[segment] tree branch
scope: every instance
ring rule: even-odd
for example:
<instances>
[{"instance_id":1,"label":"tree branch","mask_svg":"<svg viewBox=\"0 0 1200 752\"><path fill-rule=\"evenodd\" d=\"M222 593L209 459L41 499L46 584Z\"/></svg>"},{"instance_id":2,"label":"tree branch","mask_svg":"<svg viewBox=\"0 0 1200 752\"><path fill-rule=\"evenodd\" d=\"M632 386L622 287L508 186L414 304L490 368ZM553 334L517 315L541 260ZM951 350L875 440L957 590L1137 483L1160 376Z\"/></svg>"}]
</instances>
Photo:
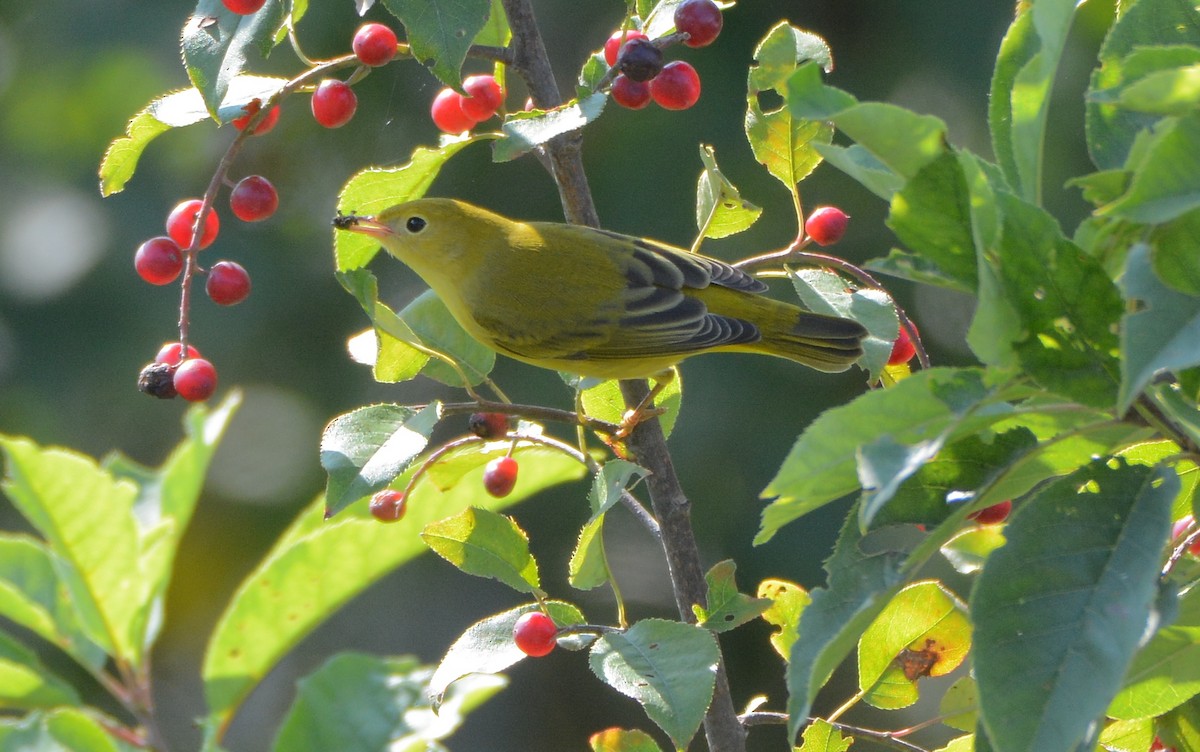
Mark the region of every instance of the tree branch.
<instances>
[{"instance_id":1,"label":"tree branch","mask_svg":"<svg viewBox=\"0 0 1200 752\"><path fill-rule=\"evenodd\" d=\"M699 552L690 522L690 506L676 475L661 427L656 418L640 423L630 436L629 443L641 465L650 471L647 483L653 511L658 519L679 612L684 621L694 622L692 604L707 605L707 589ZM544 110L561 104L561 99L533 13L531 0L502 0L513 34L511 45L513 67L525 81L536 106ZM581 153L582 137L576 132L557 137L546 144L544 150L560 194L565 216L572 223L598 227L600 223L583 166ZM709 750L713 752L745 752L745 732L734 707L722 661L718 666L714 696L704 723ZM638 405L648 392L646 381L624 381L621 385L626 405Z\"/></svg>"}]
</instances>

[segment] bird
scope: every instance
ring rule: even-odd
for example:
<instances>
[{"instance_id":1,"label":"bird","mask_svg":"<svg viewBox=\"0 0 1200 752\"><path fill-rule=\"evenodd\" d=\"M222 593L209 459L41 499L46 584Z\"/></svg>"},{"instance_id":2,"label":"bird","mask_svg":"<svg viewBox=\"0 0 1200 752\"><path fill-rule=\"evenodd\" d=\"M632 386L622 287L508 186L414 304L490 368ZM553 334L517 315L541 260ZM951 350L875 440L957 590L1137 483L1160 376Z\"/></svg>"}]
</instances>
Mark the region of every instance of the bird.
<instances>
[{"instance_id":1,"label":"bird","mask_svg":"<svg viewBox=\"0 0 1200 752\"><path fill-rule=\"evenodd\" d=\"M661 384L673 377L675 365L686 358L708 352L743 352L782 357L828 373L845 371L861 357L865 327L851 319L817 313L762 295L768 288L763 281L723 261L653 240L575 224L517 221L463 201L445 198L424 198L395 204L373 216L341 215L333 221L336 228L372 237L390 255L408 266L430 286L464 330L479 342L506 356L537 366L600 379L652 379Z\"/></svg>"}]
</instances>

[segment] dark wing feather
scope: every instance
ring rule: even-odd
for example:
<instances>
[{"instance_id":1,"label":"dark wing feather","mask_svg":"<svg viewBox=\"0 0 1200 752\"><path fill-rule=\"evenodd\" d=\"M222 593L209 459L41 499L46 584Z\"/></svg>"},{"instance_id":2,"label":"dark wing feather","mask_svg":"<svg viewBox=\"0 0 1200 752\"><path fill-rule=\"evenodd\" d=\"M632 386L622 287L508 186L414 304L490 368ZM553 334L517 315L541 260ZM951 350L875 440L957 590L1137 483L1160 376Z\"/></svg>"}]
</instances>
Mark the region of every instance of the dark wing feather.
<instances>
[{"instance_id":1,"label":"dark wing feather","mask_svg":"<svg viewBox=\"0 0 1200 752\"><path fill-rule=\"evenodd\" d=\"M756 326L750 322L709 312L703 302L684 293L686 289L701 289L712 284L752 293L759 293L768 289L764 283L727 264L665 245L601 230L594 231L626 245L630 253L625 265L626 283L615 330L606 341L594 344L576 357L599 360L692 353L709 348L759 341L761 336Z\"/></svg>"}]
</instances>

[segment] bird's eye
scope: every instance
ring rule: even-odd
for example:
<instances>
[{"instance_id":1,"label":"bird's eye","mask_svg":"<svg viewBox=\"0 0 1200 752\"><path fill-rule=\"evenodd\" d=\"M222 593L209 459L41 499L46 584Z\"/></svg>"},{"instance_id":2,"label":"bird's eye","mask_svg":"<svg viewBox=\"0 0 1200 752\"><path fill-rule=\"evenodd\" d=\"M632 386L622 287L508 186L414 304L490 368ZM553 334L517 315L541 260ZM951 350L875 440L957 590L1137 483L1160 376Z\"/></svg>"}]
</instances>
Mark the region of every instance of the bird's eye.
<instances>
[{"instance_id":1,"label":"bird's eye","mask_svg":"<svg viewBox=\"0 0 1200 752\"><path fill-rule=\"evenodd\" d=\"M406 229L411 233L419 233L424 230L427 225L426 219L418 216L412 216L406 222Z\"/></svg>"}]
</instances>

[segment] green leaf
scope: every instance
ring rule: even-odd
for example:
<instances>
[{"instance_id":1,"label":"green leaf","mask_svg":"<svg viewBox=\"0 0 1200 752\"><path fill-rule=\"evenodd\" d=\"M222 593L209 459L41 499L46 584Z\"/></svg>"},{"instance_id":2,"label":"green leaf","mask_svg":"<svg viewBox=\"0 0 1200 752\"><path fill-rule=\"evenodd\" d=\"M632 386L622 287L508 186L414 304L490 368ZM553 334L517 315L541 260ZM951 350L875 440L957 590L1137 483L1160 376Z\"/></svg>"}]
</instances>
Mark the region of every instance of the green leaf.
<instances>
[{"instance_id":1,"label":"green leaf","mask_svg":"<svg viewBox=\"0 0 1200 752\"><path fill-rule=\"evenodd\" d=\"M540 581L536 561L530 553L527 536L512 518L482 509L469 507L454 516L428 524L421 533L422 540L437 554L468 574L493 578L521 592L540 594Z\"/></svg>"},{"instance_id":2,"label":"green leaf","mask_svg":"<svg viewBox=\"0 0 1200 752\"><path fill-rule=\"evenodd\" d=\"M0 615L62 649L82 665L98 671L108 657L83 632L74 606L64 583L57 573L56 566L62 566L51 550L40 542L24 536L3 534L0 538Z\"/></svg>"},{"instance_id":3,"label":"green leaf","mask_svg":"<svg viewBox=\"0 0 1200 752\"><path fill-rule=\"evenodd\" d=\"M512 39L512 32L501 0L490 0L490 8L487 23L475 38L473 44L489 46L506 47Z\"/></svg>"},{"instance_id":4,"label":"green leaf","mask_svg":"<svg viewBox=\"0 0 1200 752\"><path fill-rule=\"evenodd\" d=\"M1200 364L1200 298L1178 293L1161 282L1150 267L1150 249L1143 244L1137 244L1130 250L1125 271L1120 281L1122 292L1132 308L1123 318L1121 330L1121 385L1117 408L1123 413L1147 386L1159 370L1179 370Z\"/></svg>"},{"instance_id":5,"label":"green leaf","mask_svg":"<svg viewBox=\"0 0 1200 752\"><path fill-rule=\"evenodd\" d=\"M1172 624L1159 630L1147 645L1138 652L1124 679L1124 685L1107 710L1107 715L1113 718L1127 720L1157 717L1177 707L1200 693L1200 590L1193 588L1180 598L1178 616Z\"/></svg>"},{"instance_id":6,"label":"green leaf","mask_svg":"<svg viewBox=\"0 0 1200 752\"><path fill-rule=\"evenodd\" d=\"M974 195L990 199L990 192L980 172L973 173L979 178L975 186L969 186L958 153L947 151L922 168L904 187L892 196L887 224L904 244L917 253L924 264L929 264L938 270L945 286L967 293L974 293L978 285L976 256L972 214Z\"/></svg>"},{"instance_id":7,"label":"green leaf","mask_svg":"<svg viewBox=\"0 0 1200 752\"><path fill-rule=\"evenodd\" d=\"M922 581L907 586L893 597L863 634L858 645L858 682L866 702L877 708L894 709L910 706L918 700L917 680L925 676L943 676L958 667L966 657L971 645L971 625L964 606L956 597L935 581Z\"/></svg>"},{"instance_id":8,"label":"green leaf","mask_svg":"<svg viewBox=\"0 0 1200 752\"><path fill-rule=\"evenodd\" d=\"M764 621L779 628L769 636L772 646L785 661L790 658L792 646L797 638L800 619L804 609L811 601L810 595L803 587L788 581L776 579L767 579L760 583L757 592L758 597L772 601L772 605L761 614Z\"/></svg>"},{"instance_id":9,"label":"green leaf","mask_svg":"<svg viewBox=\"0 0 1200 752\"><path fill-rule=\"evenodd\" d=\"M953 567L962 574L974 574L983 567L989 555L1005 543L1002 525L979 525L964 530L942 545L941 552ZM966 731L974 728L973 724L959 729Z\"/></svg>"},{"instance_id":10,"label":"green leaf","mask_svg":"<svg viewBox=\"0 0 1200 752\"><path fill-rule=\"evenodd\" d=\"M320 461L328 476L326 491L327 515L333 516L354 502L387 487L426 447L434 426L440 418L440 404L436 402L422 410L393 404L378 404L359 408L336 418L327 425L321 437Z\"/></svg>"},{"instance_id":11,"label":"green leaf","mask_svg":"<svg viewBox=\"0 0 1200 752\"><path fill-rule=\"evenodd\" d=\"M631 730L616 728L609 728L591 735L589 741L592 752L662 752L661 748L650 735L640 730Z\"/></svg>"},{"instance_id":12,"label":"green leaf","mask_svg":"<svg viewBox=\"0 0 1200 752\"><path fill-rule=\"evenodd\" d=\"M436 77L449 87L461 89L461 68L470 46L487 23L491 5L490 0L383 0L383 5L399 19L405 28L414 58L429 68Z\"/></svg>"},{"instance_id":13,"label":"green leaf","mask_svg":"<svg viewBox=\"0 0 1200 752\"><path fill-rule=\"evenodd\" d=\"M863 146L854 144L847 147L831 144L816 144L815 147L824 160L857 181L873 193L886 201L890 201L895 192L904 186L905 180Z\"/></svg>"},{"instance_id":14,"label":"green leaf","mask_svg":"<svg viewBox=\"0 0 1200 752\"><path fill-rule=\"evenodd\" d=\"M819 718L814 720L805 728L802 738L802 745L798 748L798 752L846 752L850 747L853 740L845 738L838 729L831 724Z\"/></svg>"},{"instance_id":15,"label":"green leaf","mask_svg":"<svg viewBox=\"0 0 1200 752\"><path fill-rule=\"evenodd\" d=\"M942 717L942 724L961 731L973 731L978 725L978 701L976 684L972 676L968 675L962 677L955 681L943 696L939 706L939 713Z\"/></svg>"},{"instance_id":16,"label":"green leaf","mask_svg":"<svg viewBox=\"0 0 1200 752\"><path fill-rule=\"evenodd\" d=\"M473 386L483 382L494 366L496 353L470 336L454 318L445 305L432 291L426 291L403 309L399 316L426 346L452 358L464 372ZM450 386L463 386L462 379L445 363L437 359L430 359L421 372L426 375Z\"/></svg>"},{"instance_id":17,"label":"green leaf","mask_svg":"<svg viewBox=\"0 0 1200 752\"><path fill-rule=\"evenodd\" d=\"M153 139L172 128L184 127L204 120L210 115L201 94L195 87L172 92L155 99L132 118L126 127L125 135L114 140L105 152L99 171L101 194L106 197L122 191L134 173L140 156ZM239 75L230 82L228 93L217 115L223 122L242 114L242 107L253 99L267 100L287 81L281 78L246 75Z\"/></svg>"},{"instance_id":18,"label":"green leaf","mask_svg":"<svg viewBox=\"0 0 1200 752\"><path fill-rule=\"evenodd\" d=\"M1200 65L1193 64L1154 72L1123 88L1117 100L1122 107L1139 112L1162 115L1184 115L1200 106ZM1198 51L1191 48L1181 48L1194 58Z\"/></svg>"},{"instance_id":19,"label":"green leaf","mask_svg":"<svg viewBox=\"0 0 1200 752\"><path fill-rule=\"evenodd\" d=\"M61 707L47 712L33 712L19 719L7 719L0 722L0 750L18 752L33 750L40 752L135 752L141 748L117 740L101 723L82 709Z\"/></svg>"},{"instance_id":20,"label":"green leaf","mask_svg":"<svg viewBox=\"0 0 1200 752\"><path fill-rule=\"evenodd\" d=\"M336 654L310 675L299 681L296 698L283 722L272 748L281 752L316 752L335 749L341 752L376 752L380 750L417 750L436 749L433 743L448 737L461 725L465 715L506 686L507 679L497 676L475 676L457 683L435 712L428 698L428 683L434 667L420 666L414 657L383 658L359 653L348 652Z\"/></svg>"},{"instance_id":21,"label":"green leaf","mask_svg":"<svg viewBox=\"0 0 1200 752\"><path fill-rule=\"evenodd\" d=\"M1197 752L1200 748L1200 700L1194 699L1167 714L1160 719L1156 729L1166 743L1177 747L1180 752Z\"/></svg>"},{"instance_id":22,"label":"green leaf","mask_svg":"<svg viewBox=\"0 0 1200 752\"><path fill-rule=\"evenodd\" d=\"M1200 413L1195 402L1185 397L1179 385L1173 384L1164 384L1156 387L1150 393L1156 404L1160 407L1175 421L1177 426L1194 442L1200 444Z\"/></svg>"},{"instance_id":23,"label":"green leaf","mask_svg":"<svg viewBox=\"0 0 1200 752\"><path fill-rule=\"evenodd\" d=\"M758 617L774 605L770 599L747 596L739 592L735 580L736 563L732 560L724 560L714 565L705 575L707 587L707 609L694 604L693 609L699 621L700 626L717 633L729 631Z\"/></svg>"},{"instance_id":24,"label":"green leaf","mask_svg":"<svg viewBox=\"0 0 1200 752\"><path fill-rule=\"evenodd\" d=\"M35 653L0 631L0 708L30 709L80 704L81 700L73 688L44 666Z\"/></svg>"},{"instance_id":25,"label":"green leaf","mask_svg":"<svg viewBox=\"0 0 1200 752\"><path fill-rule=\"evenodd\" d=\"M1169 511L1179 483L1170 469L1129 466L1115 460L1111 466L1099 461L1046 487L1013 515L1006 526L1007 545L992 553L975 586L970 604L976 627L974 664L984 725L997 750L1074 750L1111 702L1151 617L1157 591L1159 556L1170 525Z\"/></svg>"},{"instance_id":26,"label":"green leaf","mask_svg":"<svg viewBox=\"0 0 1200 752\"><path fill-rule=\"evenodd\" d=\"M1151 261L1159 280L1174 290L1191 295L1200 296L1200 265L1196 265L1195 238L1200 237L1200 208L1189 212L1172 221L1152 228L1148 242L1151 247Z\"/></svg>"},{"instance_id":27,"label":"green leaf","mask_svg":"<svg viewBox=\"0 0 1200 752\"><path fill-rule=\"evenodd\" d=\"M89 639L114 656L138 666L144 657L144 636L145 620L156 578L145 570L150 561L143 557L153 529L141 530L132 511L138 490L132 482L114 479L90 458L67 449L39 447L26 438L0 437L0 445L6 457L6 474L1 487L17 509L46 538L58 559L58 574L69 589L82 626Z\"/></svg>"},{"instance_id":28,"label":"green leaf","mask_svg":"<svg viewBox=\"0 0 1200 752\"><path fill-rule=\"evenodd\" d=\"M1037 203L1040 197L1042 170L1042 150L1053 85L1076 5L1073 0L1042 0L1034 5L1026 6L1013 22L1002 44L992 81L989 115L994 151L1006 179L1015 192L1026 200Z\"/></svg>"},{"instance_id":29,"label":"green leaf","mask_svg":"<svg viewBox=\"0 0 1200 752\"><path fill-rule=\"evenodd\" d=\"M1153 722L1149 719L1141 719L1136 721L1112 721L1107 724L1101 734L1099 740L1102 748L1107 751L1118 752L1140 752L1151 749L1155 735Z\"/></svg>"},{"instance_id":30,"label":"green leaf","mask_svg":"<svg viewBox=\"0 0 1200 752\"><path fill-rule=\"evenodd\" d=\"M1158 121L1158 116L1130 111L1113 102L1106 102L1096 94L1121 86L1150 72L1158 66L1146 66L1153 58L1146 55L1147 50L1194 48L1200 45L1200 13L1192 4L1175 0L1141 0L1121 7L1122 11L1110 29L1100 51L1101 66L1093 73L1086 101L1086 133L1089 152L1095 164L1102 169L1123 168L1137 135Z\"/></svg>"},{"instance_id":31,"label":"green leaf","mask_svg":"<svg viewBox=\"0 0 1200 752\"><path fill-rule=\"evenodd\" d=\"M592 646L589 662L592 671L609 686L640 703L649 717L665 731L677 748L685 748L700 726L712 697L716 668L720 656L715 637L708 631L693 625L658 619L644 619L625 631L602 634Z\"/></svg>"},{"instance_id":32,"label":"green leaf","mask_svg":"<svg viewBox=\"0 0 1200 752\"><path fill-rule=\"evenodd\" d=\"M899 323L894 301L885 291L873 289L850 289L840 275L828 269L797 269L789 274L793 286L804 305L812 311L856 320L866 327L869 335L862 343L864 354L856 364L866 372L869 383L878 381L886 365L898 333Z\"/></svg>"},{"instance_id":33,"label":"green leaf","mask_svg":"<svg viewBox=\"0 0 1200 752\"><path fill-rule=\"evenodd\" d=\"M701 144L700 155L705 168L698 179L696 213L697 227L702 238L721 238L742 232L752 226L762 213L761 208L743 199L737 189L720 170L716 162L714 148Z\"/></svg>"},{"instance_id":34,"label":"green leaf","mask_svg":"<svg viewBox=\"0 0 1200 752\"><path fill-rule=\"evenodd\" d=\"M790 190L794 191L796 185L815 169L822 159L815 146L831 142L833 131L827 122L795 118L785 106L765 113L760 107L756 99L752 97L748 101L744 127L755 159Z\"/></svg>"},{"instance_id":35,"label":"green leaf","mask_svg":"<svg viewBox=\"0 0 1200 752\"><path fill-rule=\"evenodd\" d=\"M540 447L524 449L521 481L511 495L499 500L481 492L483 467L479 467L448 492L440 492L433 483L419 483L410 491L406 515L398 522L381 526L363 505L353 506L333 521L324 520L325 499L317 498L282 536L255 570L246 577L221 617L208 644L202 672L210 715L206 723L221 727L249 693L285 653L346 602L398 566L427 551L418 534L430 522L447 517L474 503L496 511L515 504L547 487L582 477L583 468L577 461L560 452Z\"/></svg>"},{"instance_id":36,"label":"green leaf","mask_svg":"<svg viewBox=\"0 0 1200 752\"><path fill-rule=\"evenodd\" d=\"M183 29L181 41L183 58L189 79L202 96L205 105L211 117L218 118L218 107L224 102L233 82L247 66L247 54L254 49L265 59L274 45L276 32L284 22L285 10L283 0L268 0L258 12L248 15L241 15L228 10L220 0L200 0L193 15Z\"/></svg>"},{"instance_id":37,"label":"green leaf","mask_svg":"<svg viewBox=\"0 0 1200 752\"><path fill-rule=\"evenodd\" d=\"M1116 287L1099 262L1063 237L1056 221L1045 211L1010 194L997 193L1003 219L1000 248L985 260L995 273L1005 298L1021 323L1019 339L1013 343L1015 353L1030 376L1047 389L1089 406L1106 407L1116 402L1120 366L1115 355L1118 343L1114 328L1125 308Z\"/></svg>"},{"instance_id":38,"label":"green leaf","mask_svg":"<svg viewBox=\"0 0 1200 752\"><path fill-rule=\"evenodd\" d=\"M480 134L456 139L445 139L437 149L417 147L408 163L396 168L368 168L357 173L347 181L338 197L337 210L339 214L354 214L372 216L394 205L422 198L448 160L468 145L495 138L495 134ZM378 241L358 233L334 231L334 252L337 271L345 272L360 268L370 262L379 250Z\"/></svg>"},{"instance_id":39,"label":"green leaf","mask_svg":"<svg viewBox=\"0 0 1200 752\"><path fill-rule=\"evenodd\" d=\"M611 576L603 541L603 526L607 511L620 501L625 490L629 485L647 474L646 469L618 458L605 463L594 476L589 502L593 514L581 530L578 541L569 562L569 584L578 589L585 590L597 587L611 580Z\"/></svg>"},{"instance_id":40,"label":"green leaf","mask_svg":"<svg viewBox=\"0 0 1200 752\"><path fill-rule=\"evenodd\" d=\"M450 687L465 677L473 675L494 675L528 657L515 645L512 632L519 617L528 612L539 610L537 603L523 605L483 619L469 627L449 648L429 681L428 693L437 709ZM559 601L544 601L547 611L559 628L585 623L584 615L574 605ZM560 638L563 643L569 638Z\"/></svg>"},{"instance_id":41,"label":"green leaf","mask_svg":"<svg viewBox=\"0 0 1200 752\"><path fill-rule=\"evenodd\" d=\"M781 21L770 29L755 49L753 57L754 63L749 69L748 88L751 94L772 90L783 94L789 77L803 63L810 61L828 73L833 67L832 50L820 36L799 29Z\"/></svg>"},{"instance_id":42,"label":"green leaf","mask_svg":"<svg viewBox=\"0 0 1200 752\"><path fill-rule=\"evenodd\" d=\"M992 392L983 382L981 373L973 370L933 368L919 372L890 388L868 392L846 405L828 410L811 423L797 441L775 477L761 494L765 498L776 497L764 511L762 524L754 543L762 544L788 522L858 489L857 458L858 448L886 433L899 443L915 443L956 423L960 434L965 435L1000 419L1010 408L1001 404L987 404ZM975 413L971 420L962 419L968 412Z\"/></svg>"},{"instance_id":43,"label":"green leaf","mask_svg":"<svg viewBox=\"0 0 1200 752\"><path fill-rule=\"evenodd\" d=\"M817 692L836 668L855 646L860 636L902 584L901 557L897 552L865 554L860 547L861 536L856 520L856 512L852 509L843 525L833 553L824 566L828 576L828 586L811 591L811 602L803 611L800 622L799 637L792 646L786 678L789 695L788 706L788 734L792 739L807 718Z\"/></svg>"},{"instance_id":44,"label":"green leaf","mask_svg":"<svg viewBox=\"0 0 1200 752\"><path fill-rule=\"evenodd\" d=\"M513 112L507 115L501 129L503 135L493 146L493 162L509 162L557 136L575 131L596 120L603 111L608 98L606 94L597 92L547 111Z\"/></svg>"},{"instance_id":45,"label":"green leaf","mask_svg":"<svg viewBox=\"0 0 1200 752\"><path fill-rule=\"evenodd\" d=\"M1100 215L1119 217L1133 222L1159 224L1175 219L1188 212L1200 208L1200 113L1194 113L1181 117L1166 120L1150 141L1147 151L1140 156L1127 192L1115 202L1100 209Z\"/></svg>"}]
</instances>

